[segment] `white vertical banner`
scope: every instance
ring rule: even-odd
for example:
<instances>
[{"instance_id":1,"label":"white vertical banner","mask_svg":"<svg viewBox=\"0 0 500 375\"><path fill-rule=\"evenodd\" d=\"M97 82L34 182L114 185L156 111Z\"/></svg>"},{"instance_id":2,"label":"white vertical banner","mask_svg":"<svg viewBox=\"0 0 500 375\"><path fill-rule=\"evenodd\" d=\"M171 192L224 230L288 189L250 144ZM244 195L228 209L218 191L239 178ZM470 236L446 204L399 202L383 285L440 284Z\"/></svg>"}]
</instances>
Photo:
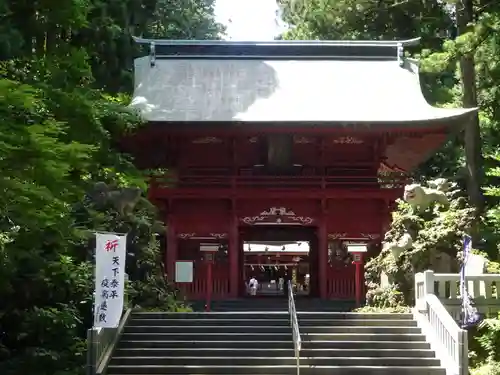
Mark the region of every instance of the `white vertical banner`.
<instances>
[{"instance_id":1,"label":"white vertical banner","mask_svg":"<svg viewBox=\"0 0 500 375\"><path fill-rule=\"evenodd\" d=\"M110 233L96 233L95 280L94 315L94 327L110 328L114 328L118 326L122 315L124 302L124 294L126 251L126 235L122 235Z\"/></svg>"}]
</instances>

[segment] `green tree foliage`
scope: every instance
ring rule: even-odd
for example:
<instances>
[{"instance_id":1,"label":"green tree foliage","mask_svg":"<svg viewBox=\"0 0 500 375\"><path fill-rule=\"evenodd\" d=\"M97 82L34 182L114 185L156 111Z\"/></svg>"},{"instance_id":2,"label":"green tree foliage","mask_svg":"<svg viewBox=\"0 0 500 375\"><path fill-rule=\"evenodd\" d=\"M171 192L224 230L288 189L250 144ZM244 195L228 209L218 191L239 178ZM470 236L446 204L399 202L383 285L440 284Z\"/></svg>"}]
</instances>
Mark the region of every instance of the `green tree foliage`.
<instances>
[{"instance_id":1,"label":"green tree foliage","mask_svg":"<svg viewBox=\"0 0 500 375\"><path fill-rule=\"evenodd\" d=\"M171 38L218 38L223 28L214 21L212 0L101 1L85 0L31 2L15 0L0 0L0 179L0 374L52 375L75 374L83 372L86 329L90 326L93 285L92 270L95 229L128 233L127 272L131 279L129 291L133 304L146 308L177 309L178 303L163 274L160 244L162 225L155 209L145 198L140 199L132 212L122 216L111 202L99 207L88 197L96 181L101 181L116 187L132 186L147 187L142 173L134 168L132 158L116 150L119 138L141 126L139 118L125 107L130 91L133 58L140 52L131 39L132 35Z\"/></svg>"},{"instance_id":2,"label":"green tree foliage","mask_svg":"<svg viewBox=\"0 0 500 375\"><path fill-rule=\"evenodd\" d=\"M492 183L485 188L486 195L492 198L492 205L489 211L487 212L486 217L490 224L495 228L500 228L500 165L500 151L498 151L492 155L490 159L496 165L487 171L487 175L492 178ZM498 250L500 251L500 247Z\"/></svg>"},{"instance_id":3,"label":"green tree foliage","mask_svg":"<svg viewBox=\"0 0 500 375\"><path fill-rule=\"evenodd\" d=\"M218 39L224 29L214 21L214 0L153 0L139 1L133 0L115 1L75 0L32 2L13 0L0 0L0 26L6 33L0 32L0 60L23 58L65 56L72 50L86 51L93 75L92 79L94 88L103 88L110 92L126 92L131 89L133 60L139 51L137 46L132 43L131 35L148 37L179 39ZM74 63L70 58L61 61Z\"/></svg>"}]
</instances>

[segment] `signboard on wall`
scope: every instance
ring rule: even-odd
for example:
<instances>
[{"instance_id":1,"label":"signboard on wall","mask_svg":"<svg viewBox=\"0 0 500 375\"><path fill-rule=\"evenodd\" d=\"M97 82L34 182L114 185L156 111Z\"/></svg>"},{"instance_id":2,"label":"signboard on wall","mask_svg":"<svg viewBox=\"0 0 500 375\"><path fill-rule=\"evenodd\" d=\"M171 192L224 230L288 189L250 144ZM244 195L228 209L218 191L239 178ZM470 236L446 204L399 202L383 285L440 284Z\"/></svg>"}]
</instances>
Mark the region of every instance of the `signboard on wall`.
<instances>
[{"instance_id":1,"label":"signboard on wall","mask_svg":"<svg viewBox=\"0 0 500 375\"><path fill-rule=\"evenodd\" d=\"M347 247L349 253L366 253L367 251L367 245L362 243L351 243L353 244L348 244Z\"/></svg>"},{"instance_id":2,"label":"signboard on wall","mask_svg":"<svg viewBox=\"0 0 500 375\"><path fill-rule=\"evenodd\" d=\"M192 283L193 281L193 262L191 261L176 261L175 266L175 282L180 283Z\"/></svg>"},{"instance_id":3,"label":"signboard on wall","mask_svg":"<svg viewBox=\"0 0 500 375\"><path fill-rule=\"evenodd\" d=\"M219 248L219 244L215 243L201 243L199 248L201 252L217 252Z\"/></svg>"}]
</instances>

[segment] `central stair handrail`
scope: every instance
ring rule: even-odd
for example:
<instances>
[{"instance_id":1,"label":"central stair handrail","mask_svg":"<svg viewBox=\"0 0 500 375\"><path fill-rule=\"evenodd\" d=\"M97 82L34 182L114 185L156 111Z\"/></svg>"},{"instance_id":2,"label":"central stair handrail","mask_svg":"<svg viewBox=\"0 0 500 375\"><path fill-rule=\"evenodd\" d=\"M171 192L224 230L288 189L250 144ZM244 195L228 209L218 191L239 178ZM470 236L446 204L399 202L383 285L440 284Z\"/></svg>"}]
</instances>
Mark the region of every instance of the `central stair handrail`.
<instances>
[{"instance_id":1,"label":"central stair handrail","mask_svg":"<svg viewBox=\"0 0 500 375\"><path fill-rule=\"evenodd\" d=\"M295 303L293 292L293 286L291 281L289 281L287 286L288 290L288 309L290 316L290 323L292 328L292 332L294 347L294 352L296 360L296 367L297 375L300 375L300 359L301 343L301 339L298 321Z\"/></svg>"}]
</instances>

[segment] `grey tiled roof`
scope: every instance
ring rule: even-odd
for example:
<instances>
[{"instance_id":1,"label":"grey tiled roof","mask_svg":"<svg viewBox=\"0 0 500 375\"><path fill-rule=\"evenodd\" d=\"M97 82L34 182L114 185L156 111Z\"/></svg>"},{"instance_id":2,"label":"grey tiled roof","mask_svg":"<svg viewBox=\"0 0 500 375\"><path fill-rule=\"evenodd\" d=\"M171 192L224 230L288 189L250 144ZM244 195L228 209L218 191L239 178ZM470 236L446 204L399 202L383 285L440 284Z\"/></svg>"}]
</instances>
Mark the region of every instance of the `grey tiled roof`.
<instances>
[{"instance_id":1,"label":"grey tiled roof","mask_svg":"<svg viewBox=\"0 0 500 375\"><path fill-rule=\"evenodd\" d=\"M174 122L293 122L372 123L377 122L397 124L409 122L429 122L463 117L476 109L444 109L430 106L423 97L420 86L417 65L406 60L403 67L396 61L336 60L206 59L157 59L155 66L151 67L149 55L135 60L135 89L131 106L138 109L146 121L157 122L163 121Z\"/></svg>"}]
</instances>

